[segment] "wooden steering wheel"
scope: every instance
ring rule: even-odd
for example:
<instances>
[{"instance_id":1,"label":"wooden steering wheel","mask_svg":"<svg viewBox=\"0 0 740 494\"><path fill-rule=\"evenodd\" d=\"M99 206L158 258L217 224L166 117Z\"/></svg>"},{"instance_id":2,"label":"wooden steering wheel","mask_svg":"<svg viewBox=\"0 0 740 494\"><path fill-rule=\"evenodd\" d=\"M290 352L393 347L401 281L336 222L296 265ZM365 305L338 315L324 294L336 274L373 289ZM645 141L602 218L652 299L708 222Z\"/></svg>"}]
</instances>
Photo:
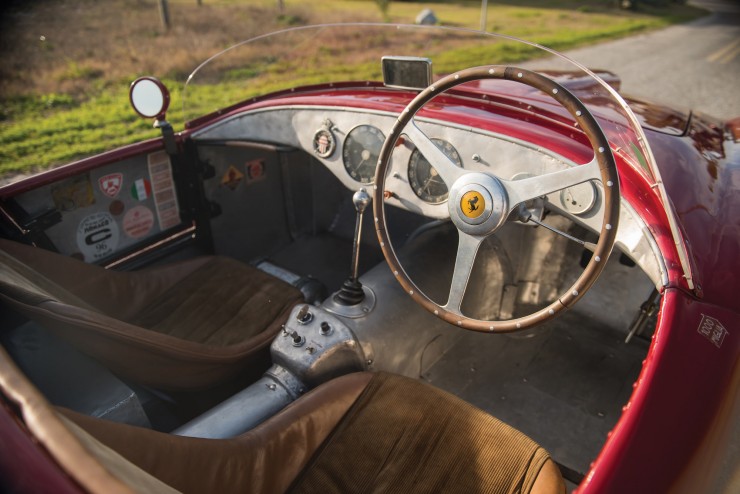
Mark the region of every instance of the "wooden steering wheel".
<instances>
[{"instance_id":1,"label":"wooden steering wheel","mask_svg":"<svg viewBox=\"0 0 740 494\"><path fill-rule=\"evenodd\" d=\"M410 102L397 119L381 150L375 177L373 209L375 226L383 253L393 273L407 294L428 311L455 326L483 332L510 332L527 329L549 320L576 303L594 283L604 268L615 241L619 215L619 182L615 160L606 137L593 116L581 101L565 88L545 76L519 68L507 66L483 66L468 69L446 76L424 90ZM508 320L487 321L470 318L462 314L461 306L480 243L504 224L511 213L522 203L589 180L600 180L603 185L603 215L600 235L590 261L572 286L547 307L525 316ZM594 152L594 157L590 162L560 171L515 181L505 180L486 172L464 170L456 166L417 126L414 117L421 108L436 96L458 85L480 79L504 79L526 84L550 95L570 113L587 137ZM456 260L447 304L440 306L423 293L406 274L397 257L386 229L384 194L387 172L396 143L402 134L406 135L437 171L449 190L448 208L450 217L459 234Z\"/></svg>"}]
</instances>

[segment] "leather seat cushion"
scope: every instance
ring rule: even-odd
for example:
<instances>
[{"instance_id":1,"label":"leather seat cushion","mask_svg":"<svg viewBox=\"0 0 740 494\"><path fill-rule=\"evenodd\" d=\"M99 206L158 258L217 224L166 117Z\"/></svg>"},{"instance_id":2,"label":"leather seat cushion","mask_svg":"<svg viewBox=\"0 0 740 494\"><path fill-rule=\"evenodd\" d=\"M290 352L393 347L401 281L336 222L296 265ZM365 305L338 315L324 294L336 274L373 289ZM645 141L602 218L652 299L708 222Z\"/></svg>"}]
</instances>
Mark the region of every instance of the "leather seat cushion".
<instances>
[{"instance_id":1,"label":"leather seat cushion","mask_svg":"<svg viewBox=\"0 0 740 494\"><path fill-rule=\"evenodd\" d=\"M302 300L302 293L293 286L245 264L226 257L206 256L134 272L111 271L50 252L0 239L0 274L0 297L9 302L22 313L102 362L113 371L143 384L168 389L194 389L212 386L258 363L261 367L266 361L260 353L264 353L294 305Z\"/></svg>"},{"instance_id":2,"label":"leather seat cushion","mask_svg":"<svg viewBox=\"0 0 740 494\"><path fill-rule=\"evenodd\" d=\"M565 493L563 480L546 451L521 433L452 395L415 380L387 374L358 373L338 378L320 386L253 430L232 439L204 439L175 436L87 417L68 411L63 413L97 439L149 474L182 492L323 493L383 492L416 493L442 492Z\"/></svg>"},{"instance_id":3,"label":"leather seat cushion","mask_svg":"<svg viewBox=\"0 0 740 494\"><path fill-rule=\"evenodd\" d=\"M454 396L418 381L385 374L378 374L293 485L290 492L299 493L395 492L402 493L476 493L480 492L529 493L549 457L547 452L522 433ZM554 485L556 493L561 486Z\"/></svg>"}]
</instances>

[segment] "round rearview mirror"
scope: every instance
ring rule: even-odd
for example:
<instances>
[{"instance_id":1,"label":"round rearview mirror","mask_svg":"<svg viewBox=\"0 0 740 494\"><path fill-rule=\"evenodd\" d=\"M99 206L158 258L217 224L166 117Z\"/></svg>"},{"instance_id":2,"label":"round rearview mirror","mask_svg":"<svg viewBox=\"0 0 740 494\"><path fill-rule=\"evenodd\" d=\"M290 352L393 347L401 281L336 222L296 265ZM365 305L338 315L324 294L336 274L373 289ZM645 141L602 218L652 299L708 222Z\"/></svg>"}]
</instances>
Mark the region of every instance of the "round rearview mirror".
<instances>
[{"instance_id":1,"label":"round rearview mirror","mask_svg":"<svg viewBox=\"0 0 740 494\"><path fill-rule=\"evenodd\" d=\"M170 99L169 92L162 82L153 77L143 77L134 81L131 85L129 95L132 106L139 115L146 118L155 118L159 120L164 119L165 113L169 105Z\"/></svg>"}]
</instances>

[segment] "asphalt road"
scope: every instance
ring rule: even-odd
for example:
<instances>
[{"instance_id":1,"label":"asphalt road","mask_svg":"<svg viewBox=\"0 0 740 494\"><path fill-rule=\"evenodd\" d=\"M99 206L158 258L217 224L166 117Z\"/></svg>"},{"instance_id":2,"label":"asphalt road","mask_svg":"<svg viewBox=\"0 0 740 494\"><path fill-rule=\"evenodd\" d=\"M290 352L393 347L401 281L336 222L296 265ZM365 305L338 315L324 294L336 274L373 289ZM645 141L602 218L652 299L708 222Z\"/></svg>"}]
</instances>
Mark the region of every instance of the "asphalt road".
<instances>
[{"instance_id":1,"label":"asphalt road","mask_svg":"<svg viewBox=\"0 0 740 494\"><path fill-rule=\"evenodd\" d=\"M735 0L695 0L690 3L712 11L711 15L687 24L673 26L659 31L574 50L564 53L569 57L592 69L605 69L616 73L622 80L621 93L632 95L686 109L701 111L720 118L740 117L740 3ZM531 62L530 67L542 67L539 62Z\"/></svg>"}]
</instances>

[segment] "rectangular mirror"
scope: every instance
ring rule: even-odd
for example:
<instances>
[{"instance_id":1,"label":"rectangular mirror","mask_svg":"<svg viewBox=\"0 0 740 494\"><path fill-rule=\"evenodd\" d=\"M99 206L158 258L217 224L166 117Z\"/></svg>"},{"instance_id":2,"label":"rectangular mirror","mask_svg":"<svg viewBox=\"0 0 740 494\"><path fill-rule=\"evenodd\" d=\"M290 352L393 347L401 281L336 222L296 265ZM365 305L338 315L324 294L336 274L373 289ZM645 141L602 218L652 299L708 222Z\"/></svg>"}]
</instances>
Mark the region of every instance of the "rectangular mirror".
<instances>
[{"instance_id":1,"label":"rectangular mirror","mask_svg":"<svg viewBox=\"0 0 740 494\"><path fill-rule=\"evenodd\" d=\"M431 84L432 76L432 63L430 59L418 57L396 56L384 56L382 59L382 69L384 82L385 86L406 89L424 89Z\"/></svg>"}]
</instances>

